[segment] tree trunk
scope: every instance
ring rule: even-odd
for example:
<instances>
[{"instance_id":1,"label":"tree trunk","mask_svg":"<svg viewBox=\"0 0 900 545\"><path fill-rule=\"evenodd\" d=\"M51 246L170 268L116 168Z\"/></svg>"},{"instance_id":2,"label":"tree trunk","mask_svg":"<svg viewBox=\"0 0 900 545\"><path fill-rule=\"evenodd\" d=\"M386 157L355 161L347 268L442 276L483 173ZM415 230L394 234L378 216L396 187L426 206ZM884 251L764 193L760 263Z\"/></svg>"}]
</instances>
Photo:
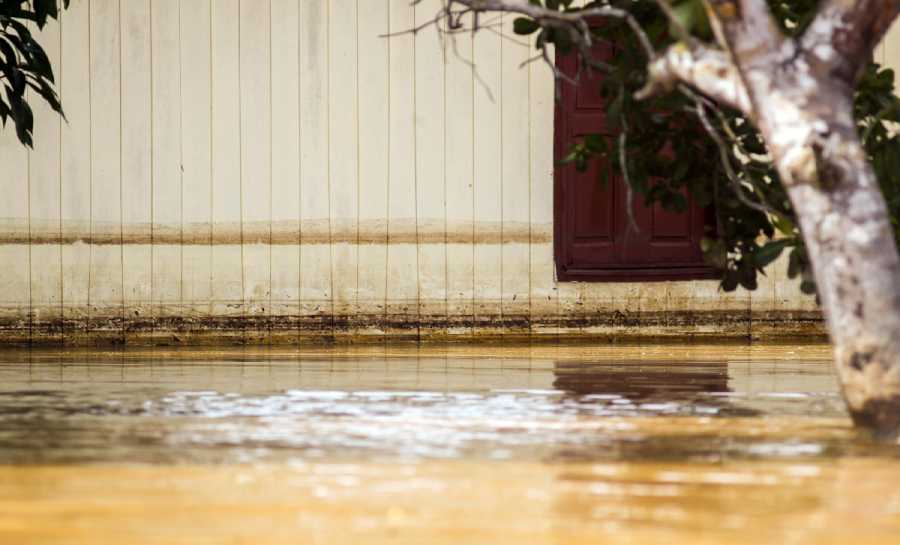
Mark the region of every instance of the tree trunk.
<instances>
[{"instance_id":1,"label":"tree trunk","mask_svg":"<svg viewBox=\"0 0 900 545\"><path fill-rule=\"evenodd\" d=\"M794 87L779 96L794 98L793 111L783 103L761 108L760 124L800 223L834 348L835 362L848 408L855 423L871 430L879 437L895 440L900 430L900 263L889 215L875 175L858 137L853 117L851 91L825 87L799 98Z\"/></svg>"}]
</instances>

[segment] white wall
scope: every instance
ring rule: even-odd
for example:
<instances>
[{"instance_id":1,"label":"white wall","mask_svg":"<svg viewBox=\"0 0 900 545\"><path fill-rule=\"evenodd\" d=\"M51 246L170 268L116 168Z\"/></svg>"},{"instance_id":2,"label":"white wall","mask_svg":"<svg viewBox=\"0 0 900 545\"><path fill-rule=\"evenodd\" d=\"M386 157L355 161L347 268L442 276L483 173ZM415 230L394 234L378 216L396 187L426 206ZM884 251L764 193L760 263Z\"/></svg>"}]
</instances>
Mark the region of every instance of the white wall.
<instances>
[{"instance_id":1,"label":"white wall","mask_svg":"<svg viewBox=\"0 0 900 545\"><path fill-rule=\"evenodd\" d=\"M433 18L440 2L425 0L414 7L406 0L75 0L58 25L50 25L41 37L56 68L67 123L38 105L35 150L24 150L10 129L0 132L0 331L4 339L46 341L236 338L246 341L342 335L624 334L760 333L820 330L814 303L799 294L780 266L755 293L721 294L715 282L585 284L554 282L552 253L553 81L542 63L519 67L533 52L508 32L509 23L442 43L434 31L383 38Z\"/></svg>"}]
</instances>

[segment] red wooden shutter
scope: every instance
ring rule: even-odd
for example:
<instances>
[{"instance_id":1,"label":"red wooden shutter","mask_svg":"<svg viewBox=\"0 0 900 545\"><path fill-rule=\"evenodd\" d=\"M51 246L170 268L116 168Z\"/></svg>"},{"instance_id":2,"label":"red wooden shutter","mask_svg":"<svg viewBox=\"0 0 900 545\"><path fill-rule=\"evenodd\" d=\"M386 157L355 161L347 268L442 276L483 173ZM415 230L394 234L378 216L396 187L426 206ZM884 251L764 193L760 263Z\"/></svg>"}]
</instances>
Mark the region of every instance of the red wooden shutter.
<instances>
[{"instance_id":1,"label":"red wooden shutter","mask_svg":"<svg viewBox=\"0 0 900 545\"><path fill-rule=\"evenodd\" d=\"M703 262L700 244L709 213L689 199L688 212L681 214L668 213L659 206L645 207L641 195L635 197L634 214L639 230L629 229L626 212L626 187L620 176L612 172L609 164L595 157L586 172L578 172L573 165L557 165L555 177L555 250L558 278L562 280L660 280L716 277L716 272ZM557 101L555 127L555 153L557 161L566 155L572 144L585 135L593 133L611 134L604 123L604 106L599 91L599 72L591 75L582 73L578 86L565 82L561 84L561 100ZM576 70L576 60L573 55L558 57L557 64L562 71L574 77ZM609 169L608 182L604 188L599 181L599 169Z\"/></svg>"}]
</instances>

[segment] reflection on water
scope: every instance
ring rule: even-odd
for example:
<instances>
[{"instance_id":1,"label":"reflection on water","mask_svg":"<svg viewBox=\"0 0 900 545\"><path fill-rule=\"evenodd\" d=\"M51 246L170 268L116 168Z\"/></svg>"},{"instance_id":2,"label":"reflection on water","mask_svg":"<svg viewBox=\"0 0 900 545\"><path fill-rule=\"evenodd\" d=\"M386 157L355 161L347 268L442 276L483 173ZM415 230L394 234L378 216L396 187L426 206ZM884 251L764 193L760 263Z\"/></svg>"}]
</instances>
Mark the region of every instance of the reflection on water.
<instances>
[{"instance_id":1,"label":"reflection on water","mask_svg":"<svg viewBox=\"0 0 900 545\"><path fill-rule=\"evenodd\" d=\"M820 438L815 446L797 447L795 436L783 437L784 444L767 443L765 455L840 448L848 433L828 361L796 361L763 368L764 363L717 361L663 361L652 359L623 362L513 357L459 358L424 356L393 358L307 356L298 360L258 359L262 354L249 354L238 361L109 359L8 361L0 370L0 463L135 462L266 462L317 459L337 460L512 459L536 461L564 458L581 460L687 458L694 456L757 456L759 447L749 430L776 432L781 417L798 414L819 419L810 428L820 432L823 418L838 417L824 425L836 434ZM792 428L812 421L784 422Z\"/></svg>"},{"instance_id":2,"label":"reflection on water","mask_svg":"<svg viewBox=\"0 0 900 545\"><path fill-rule=\"evenodd\" d=\"M827 347L658 346L654 347L369 348L349 349L78 353L0 352L0 543L221 543L226 538L242 543L357 542L361 539L407 543L437 542L584 543L594 542L755 543L843 543L839 529L866 521L867 543L895 543L900 531L900 449L874 443L850 428L830 367ZM168 528L147 527L151 516L169 520Z\"/></svg>"}]
</instances>

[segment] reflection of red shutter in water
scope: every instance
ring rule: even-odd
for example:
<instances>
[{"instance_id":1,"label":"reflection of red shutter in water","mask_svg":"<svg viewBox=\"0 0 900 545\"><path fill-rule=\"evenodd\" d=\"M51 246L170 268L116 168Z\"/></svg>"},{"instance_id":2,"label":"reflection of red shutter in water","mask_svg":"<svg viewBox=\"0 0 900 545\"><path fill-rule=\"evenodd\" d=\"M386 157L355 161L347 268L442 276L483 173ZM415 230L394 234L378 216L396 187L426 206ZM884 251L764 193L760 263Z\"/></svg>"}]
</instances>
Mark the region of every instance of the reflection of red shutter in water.
<instances>
[{"instance_id":1,"label":"reflection of red shutter in water","mask_svg":"<svg viewBox=\"0 0 900 545\"><path fill-rule=\"evenodd\" d=\"M555 254L559 280L651 280L709 278L717 274L703 262L700 243L709 214L689 199L688 211L682 215L666 212L658 204L651 208L643 205L643 195L635 195L634 216L639 229L637 233L628 227L625 186L620 174L611 172L605 187L600 184L599 169L612 169L605 160L593 157L586 172L578 172L572 164L555 166ZM556 104L555 137L555 154L557 161L566 155L571 145L590 133L610 133L604 122L604 110L599 91L599 74L595 71L590 74L582 73L578 86L565 82L560 83L562 97ZM562 72L574 77L576 70L575 55L559 56L557 63ZM611 149L615 150L615 139L610 139Z\"/></svg>"}]
</instances>

